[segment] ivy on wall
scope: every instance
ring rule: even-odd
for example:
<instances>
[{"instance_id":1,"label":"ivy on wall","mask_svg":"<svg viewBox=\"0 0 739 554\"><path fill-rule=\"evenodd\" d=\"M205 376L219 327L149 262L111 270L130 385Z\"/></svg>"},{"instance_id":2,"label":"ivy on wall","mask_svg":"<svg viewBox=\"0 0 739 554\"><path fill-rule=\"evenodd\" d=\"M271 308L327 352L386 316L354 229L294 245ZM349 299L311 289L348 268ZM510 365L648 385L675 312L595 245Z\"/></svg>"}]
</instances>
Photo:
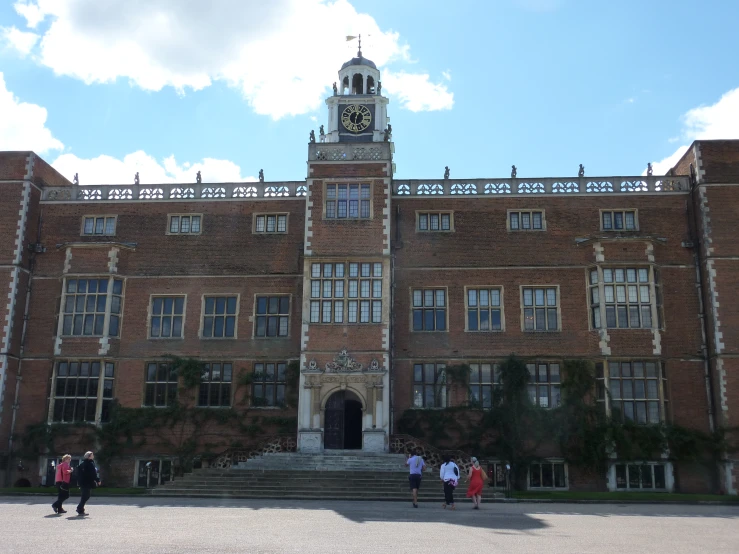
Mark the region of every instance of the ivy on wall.
<instances>
[{"instance_id":1,"label":"ivy on wall","mask_svg":"<svg viewBox=\"0 0 739 554\"><path fill-rule=\"evenodd\" d=\"M197 390L201 382L204 363L196 358L185 358L167 355L166 359L171 363L179 378L180 387L177 402L167 407L126 408L113 401L109 421L99 426L89 423L53 424L41 423L28 426L19 438L20 450L17 454L23 457L36 457L50 453L58 454L63 444L95 444L96 458L104 468L117 458L149 446L158 451L171 453L179 463L175 465L182 471L188 470L196 457L208 459L216 456L226 448L241 448L257 439L277 434L295 434L297 427L297 417L270 414L248 407L253 373L242 369L235 381L234 408L201 408L196 406ZM288 364L286 379L286 405L280 408L297 407L299 366L296 361Z\"/></svg>"},{"instance_id":2,"label":"ivy on wall","mask_svg":"<svg viewBox=\"0 0 739 554\"><path fill-rule=\"evenodd\" d=\"M500 365L500 384L493 388L492 407L485 409L471 401L468 405L436 410L409 409L398 420L398 431L425 440L439 449L457 449L472 452L479 456L498 458L511 463L514 484L523 487L527 468L530 463L541 459L541 451L555 451L571 465L603 474L614 452L621 461L660 459L665 453L669 460L698 462L715 466L727 450L724 429L711 434L669 423L646 425L612 420L594 400L595 372L593 363L580 360L564 361L561 401L558 407L551 409L539 408L528 396L528 387L531 377L524 361L512 355ZM447 366L447 383L452 390L456 387L469 387L469 365Z\"/></svg>"}]
</instances>

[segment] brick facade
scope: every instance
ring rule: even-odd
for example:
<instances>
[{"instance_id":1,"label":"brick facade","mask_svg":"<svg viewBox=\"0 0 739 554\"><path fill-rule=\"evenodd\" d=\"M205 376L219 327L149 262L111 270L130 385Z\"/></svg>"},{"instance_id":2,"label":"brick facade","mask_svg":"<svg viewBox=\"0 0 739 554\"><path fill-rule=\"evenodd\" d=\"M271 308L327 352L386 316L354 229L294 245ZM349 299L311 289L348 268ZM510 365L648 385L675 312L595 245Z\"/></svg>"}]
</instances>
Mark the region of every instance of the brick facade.
<instances>
[{"instance_id":1,"label":"brick facade","mask_svg":"<svg viewBox=\"0 0 739 554\"><path fill-rule=\"evenodd\" d=\"M0 153L0 289L0 341L3 385L0 391L0 477L11 483L23 477L38 483L46 460L66 449L78 454L91 447L70 435L59 451L33 459L21 459L10 435L20 436L29 425L53 421L52 404L55 362L68 360L113 362L113 397L122 407L137 408L144 404L147 364L167 354L233 363L231 407L263 421L259 438L229 425L212 422L197 451L224 451L234 445L253 446L278 431L269 421L295 417L298 438L315 447L325 431L326 405L337 391L351 393L361 404L365 447L385 449L399 417L419 399L414 394L414 364L494 363L513 353L527 360L557 363L569 358L600 362L637 360L663 363L665 408L668 421L703 431L739 426L739 312L732 298L739 285L739 264L734 228L739 202L739 141L701 141L694 144L672 172L696 177L690 189L592 194L509 194L497 195L401 194L392 177L392 159L323 160L311 153L304 195L236 196L153 199L83 199L83 188L69 183L33 153ZM314 298L315 265L338 264L346 271L353 264L378 264L381 297L366 297L382 303L378 321L327 323L312 320L311 303L327 301ZM588 299L591 271L643 269L650 275L647 307L655 321L644 329L594 328ZM119 336L71 336L63 331L64 283L76 278L123 280ZM299 403L278 408L254 407L247 377L259 362L300 362ZM728 458L719 469L687 464L667 465L676 490L736 492L739 460ZM326 217L327 185L369 184L370 216L347 220ZM210 339L203 336L205 295L238 296L234 339ZM501 331L470 331L466 300L469 288L500 291ZM556 289L556 329L543 332L526 330L523 287ZM151 338L153 295L185 297L182 338ZM284 337L257 337L257 295L289 297L288 330ZM146 443L131 447L110 468L118 484L134 483L137 459L173 457L172 448L151 435ZM444 330L418 331L413 328L414 290L444 290ZM342 349L366 370L377 363L379 371L358 378L305 371L332 363ZM618 232L601 230L602 212L622 210L638 213L638 230ZM614 476L592 475L570 467L568 487L581 490L604 490ZM453 227L444 233L418 229L419 213L452 213ZM195 234L168 233L170 214L201 215L201 230ZM115 216L115 234L86 236L82 233L84 217ZM285 233L256 233L255 214L288 214ZM511 230L510 212L542 212L543 230ZM466 405L467 390L449 389L447 405ZM180 402L194 406L197 391L181 391Z\"/></svg>"}]
</instances>

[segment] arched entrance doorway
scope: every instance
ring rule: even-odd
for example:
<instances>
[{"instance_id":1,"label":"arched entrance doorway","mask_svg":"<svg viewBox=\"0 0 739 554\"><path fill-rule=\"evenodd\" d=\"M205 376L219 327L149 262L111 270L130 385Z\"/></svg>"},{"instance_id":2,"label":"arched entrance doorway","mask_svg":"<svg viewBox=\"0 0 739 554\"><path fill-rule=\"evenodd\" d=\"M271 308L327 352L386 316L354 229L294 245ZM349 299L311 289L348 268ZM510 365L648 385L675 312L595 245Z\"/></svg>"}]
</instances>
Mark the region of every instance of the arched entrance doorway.
<instances>
[{"instance_id":1,"label":"arched entrance doorway","mask_svg":"<svg viewBox=\"0 0 739 554\"><path fill-rule=\"evenodd\" d=\"M338 391L331 395L326 403L324 425L324 449L362 449L362 404L358 396L350 391Z\"/></svg>"}]
</instances>

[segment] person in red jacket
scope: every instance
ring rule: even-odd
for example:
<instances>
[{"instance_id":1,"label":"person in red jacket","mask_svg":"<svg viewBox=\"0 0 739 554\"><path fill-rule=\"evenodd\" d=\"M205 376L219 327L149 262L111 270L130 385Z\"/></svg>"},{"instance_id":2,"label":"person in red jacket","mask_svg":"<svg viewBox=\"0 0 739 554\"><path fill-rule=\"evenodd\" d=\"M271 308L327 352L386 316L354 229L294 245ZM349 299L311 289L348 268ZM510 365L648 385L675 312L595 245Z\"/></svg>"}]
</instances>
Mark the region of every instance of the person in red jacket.
<instances>
[{"instance_id":1,"label":"person in red jacket","mask_svg":"<svg viewBox=\"0 0 739 554\"><path fill-rule=\"evenodd\" d=\"M58 489L58 499L51 505L55 513L62 514L66 513L62 506L63 502L69 498L69 488L71 476L73 471L70 465L71 455L67 454L62 457L62 461L57 465L55 479L55 484Z\"/></svg>"}]
</instances>

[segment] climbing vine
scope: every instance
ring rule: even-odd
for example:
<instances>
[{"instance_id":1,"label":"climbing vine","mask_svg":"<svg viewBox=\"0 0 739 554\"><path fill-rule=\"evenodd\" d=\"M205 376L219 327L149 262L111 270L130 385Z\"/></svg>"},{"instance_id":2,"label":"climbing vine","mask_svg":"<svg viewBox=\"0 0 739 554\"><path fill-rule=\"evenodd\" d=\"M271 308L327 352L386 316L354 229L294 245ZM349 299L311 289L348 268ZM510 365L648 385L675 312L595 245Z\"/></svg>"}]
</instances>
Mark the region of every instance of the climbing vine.
<instances>
[{"instance_id":1,"label":"climbing vine","mask_svg":"<svg viewBox=\"0 0 739 554\"><path fill-rule=\"evenodd\" d=\"M642 425L629 421L618 421L607 416L602 403L595 402L593 395L596 388L594 364L580 360L564 361L560 405L552 409L539 408L529 397L530 376L526 363L512 355L499 365L500 378L494 387L489 407L470 401L464 406L434 410L407 409L398 420L398 432L424 439L439 449L459 449L507 461L511 465L514 485L524 486L527 465L539 459L542 451L555 452L570 464L591 471L603 472L615 452L620 460L630 461L660 458L666 453L671 461L716 462L726 451L727 443L723 429L711 434L672 424ZM469 365L447 366L447 383L453 386L469 386Z\"/></svg>"},{"instance_id":2,"label":"climbing vine","mask_svg":"<svg viewBox=\"0 0 739 554\"><path fill-rule=\"evenodd\" d=\"M178 374L180 385L178 399L167 407L127 408L114 401L111 406L109 421L100 426L88 423L54 424L41 423L28 426L20 438L20 457L34 457L47 453L57 453L64 443L76 444L83 443L96 445L96 458L104 468L118 457L148 450L170 452L178 461L176 465L181 472L189 469L196 457L204 458L213 457L226 448L242 448L246 442L253 444L254 440L276 434L293 434L297 426L297 417L273 412L268 413L248 408L253 374L243 368L234 381L233 404L239 408L207 408L195 406L197 390L200 384L204 363L197 359L165 356ZM277 407L284 409L297 404L299 366L294 362L287 367L287 405Z\"/></svg>"}]
</instances>

